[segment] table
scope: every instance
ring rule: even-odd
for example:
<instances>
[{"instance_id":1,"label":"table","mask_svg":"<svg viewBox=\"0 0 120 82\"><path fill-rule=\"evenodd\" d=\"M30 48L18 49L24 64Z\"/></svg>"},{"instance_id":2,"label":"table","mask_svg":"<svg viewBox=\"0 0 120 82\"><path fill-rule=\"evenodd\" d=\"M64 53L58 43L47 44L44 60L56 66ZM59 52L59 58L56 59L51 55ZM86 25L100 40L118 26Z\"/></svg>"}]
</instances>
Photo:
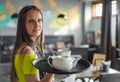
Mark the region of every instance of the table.
<instances>
[{"instance_id":1,"label":"table","mask_svg":"<svg viewBox=\"0 0 120 82\"><path fill-rule=\"evenodd\" d=\"M82 73L77 73L76 75L76 79L80 79L84 82L86 81L83 79L88 78L89 78L88 82L91 80L89 79L93 79L93 81L97 80L98 78L99 80L100 74L107 73L107 74L110 73L108 74L115 73L120 73L120 71L118 71L114 69L110 68L109 71L109 72L95 71L92 70L92 68L89 68L88 70Z\"/></svg>"},{"instance_id":2,"label":"table","mask_svg":"<svg viewBox=\"0 0 120 82\"><path fill-rule=\"evenodd\" d=\"M11 63L0 63L0 77L2 77L4 75L9 75L10 73Z\"/></svg>"}]
</instances>

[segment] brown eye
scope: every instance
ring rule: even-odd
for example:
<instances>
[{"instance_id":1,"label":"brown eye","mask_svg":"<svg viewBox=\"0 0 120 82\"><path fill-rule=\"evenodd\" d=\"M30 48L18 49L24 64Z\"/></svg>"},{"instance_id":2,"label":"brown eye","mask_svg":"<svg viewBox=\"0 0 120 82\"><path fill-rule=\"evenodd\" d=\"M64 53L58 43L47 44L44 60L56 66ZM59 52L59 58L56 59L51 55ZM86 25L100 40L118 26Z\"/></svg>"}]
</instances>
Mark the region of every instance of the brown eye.
<instances>
[{"instance_id":1,"label":"brown eye","mask_svg":"<svg viewBox=\"0 0 120 82\"><path fill-rule=\"evenodd\" d=\"M38 22L41 22L42 20L43 19L38 19Z\"/></svg>"},{"instance_id":2,"label":"brown eye","mask_svg":"<svg viewBox=\"0 0 120 82\"><path fill-rule=\"evenodd\" d=\"M33 23L35 21L31 19L32 20L27 21L30 23Z\"/></svg>"}]
</instances>

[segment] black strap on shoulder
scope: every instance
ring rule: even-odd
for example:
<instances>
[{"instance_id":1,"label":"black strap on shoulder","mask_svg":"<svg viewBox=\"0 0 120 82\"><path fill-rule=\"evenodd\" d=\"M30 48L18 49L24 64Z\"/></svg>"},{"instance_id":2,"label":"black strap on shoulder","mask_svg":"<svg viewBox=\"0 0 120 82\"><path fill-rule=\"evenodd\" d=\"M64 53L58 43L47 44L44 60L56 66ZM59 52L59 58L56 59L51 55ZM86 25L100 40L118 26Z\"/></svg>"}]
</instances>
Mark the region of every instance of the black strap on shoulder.
<instances>
[{"instance_id":1,"label":"black strap on shoulder","mask_svg":"<svg viewBox=\"0 0 120 82\"><path fill-rule=\"evenodd\" d=\"M38 57L42 57L42 55L39 48L37 46L36 48L36 55L37 53Z\"/></svg>"}]
</instances>

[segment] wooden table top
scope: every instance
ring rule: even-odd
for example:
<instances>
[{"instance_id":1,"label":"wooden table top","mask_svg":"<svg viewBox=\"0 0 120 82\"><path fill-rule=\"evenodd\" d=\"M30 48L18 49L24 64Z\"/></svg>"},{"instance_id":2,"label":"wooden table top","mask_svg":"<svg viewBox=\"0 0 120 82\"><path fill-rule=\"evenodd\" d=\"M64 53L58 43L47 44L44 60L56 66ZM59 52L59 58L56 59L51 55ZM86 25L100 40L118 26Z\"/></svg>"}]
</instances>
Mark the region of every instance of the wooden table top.
<instances>
[{"instance_id":1,"label":"wooden table top","mask_svg":"<svg viewBox=\"0 0 120 82\"><path fill-rule=\"evenodd\" d=\"M100 76L100 71L96 71L94 72L90 75L83 75L79 73L76 74L76 79L83 78L96 78Z\"/></svg>"},{"instance_id":2,"label":"wooden table top","mask_svg":"<svg viewBox=\"0 0 120 82\"><path fill-rule=\"evenodd\" d=\"M110 72L97 71L91 72L91 74L88 74L84 75L80 73L77 73L76 75L76 79L85 78L98 78L99 77L101 73L110 73L108 74L114 73L118 73L120 72L114 69L110 68L109 71Z\"/></svg>"}]
</instances>

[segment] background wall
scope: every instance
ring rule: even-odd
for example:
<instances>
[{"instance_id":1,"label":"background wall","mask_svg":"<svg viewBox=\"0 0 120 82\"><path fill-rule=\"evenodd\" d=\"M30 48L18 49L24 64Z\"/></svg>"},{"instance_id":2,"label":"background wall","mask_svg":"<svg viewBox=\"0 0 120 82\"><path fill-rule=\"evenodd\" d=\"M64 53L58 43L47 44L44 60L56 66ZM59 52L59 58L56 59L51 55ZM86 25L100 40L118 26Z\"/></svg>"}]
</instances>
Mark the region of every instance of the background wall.
<instances>
[{"instance_id":1,"label":"background wall","mask_svg":"<svg viewBox=\"0 0 120 82\"><path fill-rule=\"evenodd\" d=\"M81 22L84 21L81 19L82 7L82 3L80 1L76 0L55 0L54 6L52 8L48 1L53 1L51 0L4 0L0 0L0 7L3 5L5 5L4 6L9 3L9 1L10 1L10 5L11 5L14 7L15 13L18 13L21 7L25 6L26 5L38 5L42 10L44 17L44 27L45 35L73 35L75 40L74 41L75 45L80 45L83 41L82 32L82 28L86 29L85 30L85 32L90 31L96 32L95 33L95 39L96 44L100 44L100 36L99 38L97 34L99 30L100 32L101 26L101 19L92 19L91 14L91 2L87 2L85 5L85 27L81 26ZM16 26L17 22L14 25L12 22L13 21L15 21L12 19L10 24L7 24L7 25L3 27L1 20L0 18L0 35L15 35L16 33ZM55 21L56 14L58 14L58 10L62 12L62 13L67 12L67 14L72 15L68 17L68 18L73 20L68 23L61 25L56 22ZM112 36L112 45L115 45L115 37L116 21L116 17L112 17L112 22L111 20L112 26L111 25ZM3 10L1 7L0 9L0 13L5 11L5 6ZM13 8L12 7L11 6L7 9L9 10ZM73 18L74 18L75 16L75 20ZM0 16L2 16L1 14ZM16 22L17 20L16 18ZM71 14L72 13L74 14Z\"/></svg>"},{"instance_id":2,"label":"background wall","mask_svg":"<svg viewBox=\"0 0 120 82\"><path fill-rule=\"evenodd\" d=\"M100 37L98 36L98 32L100 32L101 28L101 18L92 18L91 12L92 13L91 7L91 3L89 1L87 4L86 2L85 9L85 33L87 31L91 31L95 32L95 38L96 42L95 40L96 44L100 44ZM115 35L116 31L116 16L112 16L111 19L111 31L112 35L111 33L111 38L112 42L111 40L113 46L117 45L116 44L116 40L115 42L116 38L116 33Z\"/></svg>"},{"instance_id":3,"label":"background wall","mask_svg":"<svg viewBox=\"0 0 120 82\"><path fill-rule=\"evenodd\" d=\"M55 0L55 2L56 3L52 2L57 5L58 6L55 6L51 7L50 3L47 1L53 1L51 0L0 0L0 6L4 5L4 10L3 8L0 12L4 12L7 6L8 7L7 5L10 5L10 8L8 8L8 10L13 8L15 9L11 10L12 12L14 10L14 13L18 13L21 8L26 5L33 5L33 4L38 6L41 7L42 13L43 11L44 19L44 27L45 35L73 35L75 40L75 45L79 45L80 44L82 40L81 31L81 27L80 23L81 25L80 15L81 11L80 7L81 5L80 1L76 0ZM16 34L17 19L13 18L16 20L16 22L13 21L13 19L10 20L10 24L7 23L6 26L2 25L3 24L2 22L4 21L0 20L1 23L0 28L0 35L14 35ZM57 13L58 14L59 12L64 13L68 12L67 13L69 16L70 14L69 19L67 23L63 22L64 23L63 25L59 24L56 21L55 23L56 18L55 18ZM11 13L6 13L6 15L10 14ZM13 22L15 23L14 25ZM0 16L2 16L1 14ZM10 19L10 17L8 18ZM73 20L75 21L72 21Z\"/></svg>"}]
</instances>

